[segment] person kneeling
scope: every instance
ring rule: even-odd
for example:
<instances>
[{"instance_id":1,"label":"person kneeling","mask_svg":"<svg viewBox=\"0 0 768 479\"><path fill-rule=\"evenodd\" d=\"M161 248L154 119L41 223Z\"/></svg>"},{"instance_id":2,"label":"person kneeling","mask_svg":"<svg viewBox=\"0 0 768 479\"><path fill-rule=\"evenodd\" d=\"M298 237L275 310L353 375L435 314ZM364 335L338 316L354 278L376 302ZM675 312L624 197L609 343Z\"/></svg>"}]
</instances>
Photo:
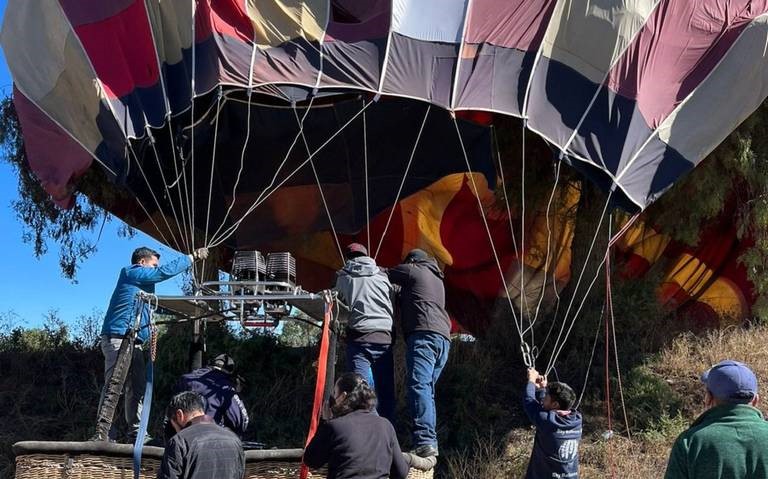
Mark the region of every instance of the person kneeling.
<instances>
[{"instance_id":1,"label":"person kneeling","mask_svg":"<svg viewBox=\"0 0 768 479\"><path fill-rule=\"evenodd\" d=\"M214 423L213 419L205 415L205 401L199 393L189 391L177 394L172 398L167 410L167 418L176 433L167 443L157 479L242 479L245 471L245 457L240 440L233 432Z\"/></svg>"},{"instance_id":2,"label":"person kneeling","mask_svg":"<svg viewBox=\"0 0 768 479\"><path fill-rule=\"evenodd\" d=\"M315 435L305 449L303 461L310 468L319 468L328 463L328 479L405 479L409 471L408 457L402 454L393 426L389 421L375 413L376 401L375 393L361 375L356 373L345 373L336 382L331 400L332 419L320 425Z\"/></svg>"}]
</instances>

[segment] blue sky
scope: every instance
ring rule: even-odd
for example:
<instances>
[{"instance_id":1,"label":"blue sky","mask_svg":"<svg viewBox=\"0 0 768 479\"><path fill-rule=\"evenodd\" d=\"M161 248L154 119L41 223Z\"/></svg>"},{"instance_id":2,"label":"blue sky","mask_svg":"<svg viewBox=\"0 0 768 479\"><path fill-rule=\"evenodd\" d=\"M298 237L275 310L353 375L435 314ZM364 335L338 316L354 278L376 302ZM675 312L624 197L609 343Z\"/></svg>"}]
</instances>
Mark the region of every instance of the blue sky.
<instances>
[{"instance_id":1,"label":"blue sky","mask_svg":"<svg viewBox=\"0 0 768 479\"><path fill-rule=\"evenodd\" d=\"M58 249L52 244L47 255L39 259L35 258L32 245L23 243L23 226L15 216L11 203L18 198L17 179L15 172L8 164L0 161L0 242L3 252L5 271L0 277L0 314L14 312L25 326L39 326L45 313L50 310L58 310L61 318L68 323L74 322L78 316L91 313L95 310L105 310L120 268L129 263L131 251L140 246L146 245L160 251L163 261L175 257L178 253L139 232L131 239L119 238L117 232L121 222L116 217L106 224L95 253L80 267L75 283L62 277L58 263ZM0 60L0 89L4 96L10 94L12 81L4 56ZM179 294L181 283L179 279L172 279L158 286L158 292L162 294ZM0 14L4 15L7 0L0 0ZM98 232L94 231L93 236L94 241Z\"/></svg>"}]
</instances>

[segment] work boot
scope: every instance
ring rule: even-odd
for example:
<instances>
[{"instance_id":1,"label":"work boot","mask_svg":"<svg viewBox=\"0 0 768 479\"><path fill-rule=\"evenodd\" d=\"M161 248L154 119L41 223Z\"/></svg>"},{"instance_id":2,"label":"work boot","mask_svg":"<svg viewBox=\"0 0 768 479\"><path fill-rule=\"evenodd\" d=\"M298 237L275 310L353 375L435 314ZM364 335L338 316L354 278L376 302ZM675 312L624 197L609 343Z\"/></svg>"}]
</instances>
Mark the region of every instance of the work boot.
<instances>
[{"instance_id":1,"label":"work boot","mask_svg":"<svg viewBox=\"0 0 768 479\"><path fill-rule=\"evenodd\" d=\"M410 453L423 458L430 457L434 457L439 455L437 447L429 444L425 445L422 445L415 448Z\"/></svg>"}]
</instances>

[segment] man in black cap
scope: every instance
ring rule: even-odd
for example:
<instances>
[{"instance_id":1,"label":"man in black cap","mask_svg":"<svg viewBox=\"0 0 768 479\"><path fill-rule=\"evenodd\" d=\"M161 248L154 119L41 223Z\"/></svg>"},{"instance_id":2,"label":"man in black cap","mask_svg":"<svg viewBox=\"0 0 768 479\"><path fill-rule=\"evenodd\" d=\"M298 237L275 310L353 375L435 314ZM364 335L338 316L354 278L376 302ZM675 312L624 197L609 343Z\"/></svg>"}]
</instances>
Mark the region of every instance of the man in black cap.
<instances>
[{"instance_id":1,"label":"man in black cap","mask_svg":"<svg viewBox=\"0 0 768 479\"><path fill-rule=\"evenodd\" d=\"M678 437L673 446L664 479L721 479L768 478L768 423L756 407L759 401L757 377L744 363L725 359L702 374L701 380L706 389L704 403L707 409L689 428Z\"/></svg>"},{"instance_id":2,"label":"man in black cap","mask_svg":"<svg viewBox=\"0 0 768 479\"><path fill-rule=\"evenodd\" d=\"M422 457L438 456L438 446L436 430L435 385L447 361L450 347L450 335L451 323L445 307L445 291L443 281L443 274L434 258L421 249L414 249L406 256L404 263L388 271L390 282L401 287L400 298L400 307L403 331L406 338L407 400L414 424L413 429L413 453Z\"/></svg>"},{"instance_id":3,"label":"man in black cap","mask_svg":"<svg viewBox=\"0 0 768 479\"><path fill-rule=\"evenodd\" d=\"M200 368L182 376L176 384L175 392L193 391L199 394L204 398L206 403L205 414L212 418L215 423L229 429L242 438L248 426L249 418L245 405L239 396L239 382L235 373L235 362L228 354L220 354L213 359L208 367Z\"/></svg>"},{"instance_id":4,"label":"man in black cap","mask_svg":"<svg viewBox=\"0 0 768 479\"><path fill-rule=\"evenodd\" d=\"M347 245L345 253L346 262L343 268L338 271L335 287L340 299L349 307L350 311L346 332L346 348L347 370L359 374L373 384L378 398L377 409L379 415L389 420L394 426L395 406L394 372L392 351L393 313L392 297L393 288L386 274L376 264L375 260L369 256L366 248L357 242Z\"/></svg>"}]
</instances>

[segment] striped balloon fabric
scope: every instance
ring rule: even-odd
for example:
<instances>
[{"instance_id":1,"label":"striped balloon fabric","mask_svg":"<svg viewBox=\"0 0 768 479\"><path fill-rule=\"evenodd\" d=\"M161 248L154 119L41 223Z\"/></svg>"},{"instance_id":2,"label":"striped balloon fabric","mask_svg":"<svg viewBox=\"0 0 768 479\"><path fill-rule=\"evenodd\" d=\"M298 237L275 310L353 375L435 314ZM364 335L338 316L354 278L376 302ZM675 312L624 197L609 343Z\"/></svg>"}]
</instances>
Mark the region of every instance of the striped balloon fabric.
<instances>
[{"instance_id":1,"label":"striped balloon fabric","mask_svg":"<svg viewBox=\"0 0 768 479\"><path fill-rule=\"evenodd\" d=\"M450 111L483 110L524 118L526 126L546 139L568 161L594 179L628 209L642 210L701 160L768 96L768 0L560 0L141 0L9 0L2 33L2 45L15 82L16 100L31 164L50 193L66 204L71 182L96 159L118 180L126 175L126 139L143 136L148 126L161 128L169 117L189 109L194 99L223 85L284 98L289 87L304 90L306 95L355 91L420 100Z\"/></svg>"}]
</instances>

